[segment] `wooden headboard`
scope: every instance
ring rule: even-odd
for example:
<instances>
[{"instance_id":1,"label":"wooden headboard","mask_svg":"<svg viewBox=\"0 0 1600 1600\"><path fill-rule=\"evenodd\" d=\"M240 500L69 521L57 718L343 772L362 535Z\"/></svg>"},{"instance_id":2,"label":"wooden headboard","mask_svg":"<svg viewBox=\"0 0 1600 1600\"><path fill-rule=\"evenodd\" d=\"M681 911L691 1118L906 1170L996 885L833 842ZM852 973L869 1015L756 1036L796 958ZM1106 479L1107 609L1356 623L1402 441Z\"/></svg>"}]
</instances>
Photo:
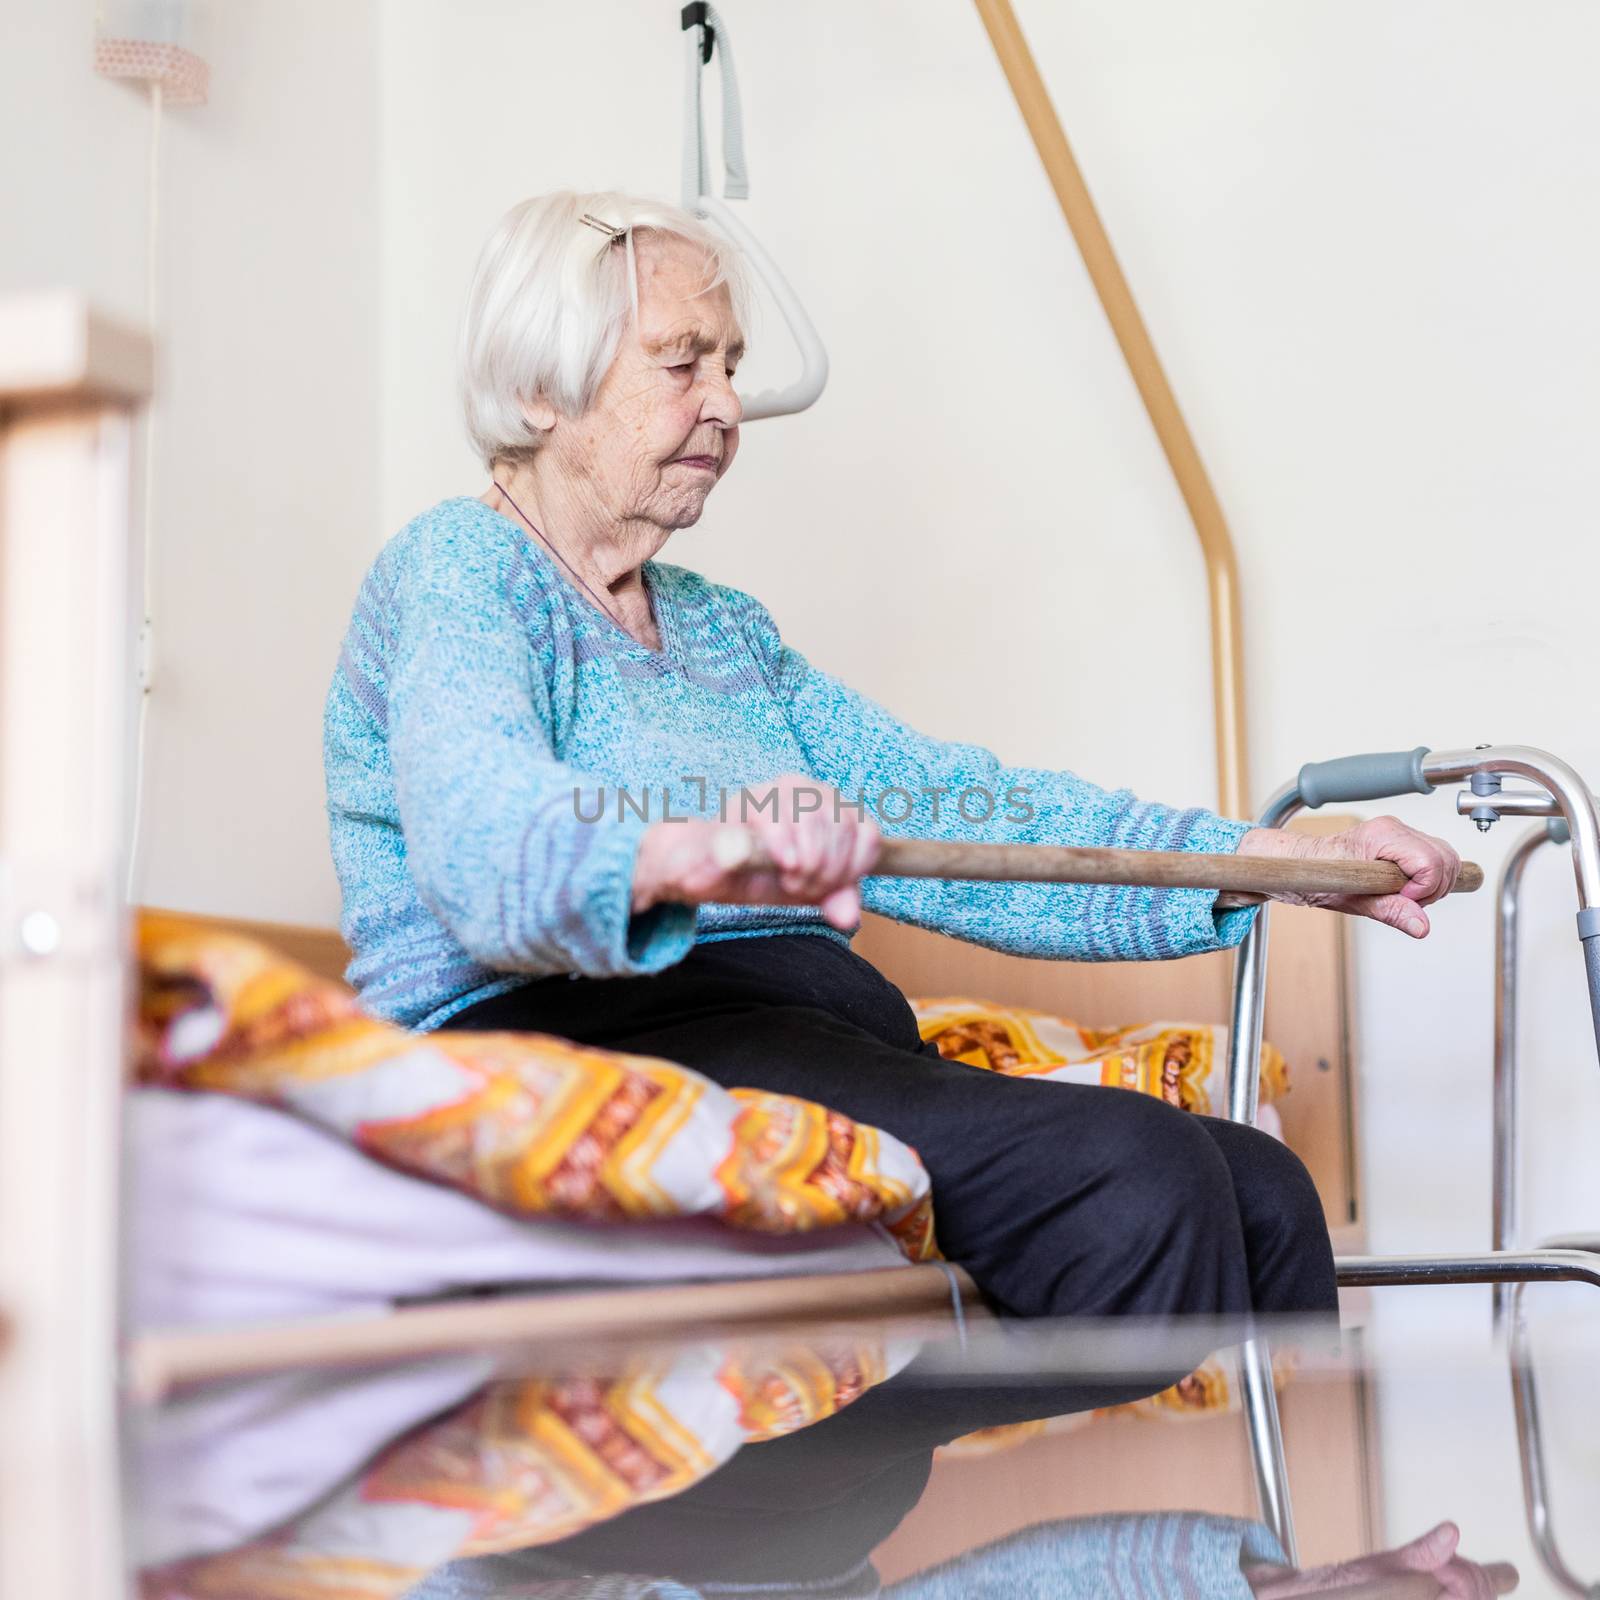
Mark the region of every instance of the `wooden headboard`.
<instances>
[{"instance_id":1,"label":"wooden headboard","mask_svg":"<svg viewBox=\"0 0 1600 1600\"><path fill-rule=\"evenodd\" d=\"M1279 1105L1285 1136L1313 1173L1340 1251L1358 1250L1364 1245L1356 1155L1354 1066L1350 1056L1350 991L1348 924L1343 917L1288 907L1274 908L1265 1031L1290 1064L1290 1093ZM1228 1019L1232 963L1227 953L1157 963L1095 964L1032 960L1008 956L868 915L853 946L910 996L962 995L1043 1009L1095 1026L1157 1020L1225 1023ZM273 922L178 914L268 943L321 976L340 982L351 954L336 929ZM1348 826L1351 818L1313 817L1296 824L1322 833Z\"/></svg>"}]
</instances>

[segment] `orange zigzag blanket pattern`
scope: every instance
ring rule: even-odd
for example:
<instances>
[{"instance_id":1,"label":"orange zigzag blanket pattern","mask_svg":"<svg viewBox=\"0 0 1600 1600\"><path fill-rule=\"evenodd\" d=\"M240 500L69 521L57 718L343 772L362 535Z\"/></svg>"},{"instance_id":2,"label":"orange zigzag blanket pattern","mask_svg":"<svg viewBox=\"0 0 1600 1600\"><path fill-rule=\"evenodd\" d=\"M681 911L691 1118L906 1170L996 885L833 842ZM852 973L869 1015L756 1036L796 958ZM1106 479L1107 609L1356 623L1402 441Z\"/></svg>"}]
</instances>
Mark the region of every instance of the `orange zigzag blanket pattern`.
<instances>
[{"instance_id":1,"label":"orange zigzag blanket pattern","mask_svg":"<svg viewBox=\"0 0 1600 1600\"><path fill-rule=\"evenodd\" d=\"M706 1478L745 1445L799 1430L835 1414L910 1360L916 1345L865 1333L852 1337L684 1350L491 1383L468 1402L389 1445L347 1483L288 1524L233 1550L173 1563L141 1574L144 1600L396 1600L446 1561L551 1544L644 1504L673 1497ZM378 1555L351 1555L353 1527Z\"/></svg>"},{"instance_id":2,"label":"orange zigzag blanket pattern","mask_svg":"<svg viewBox=\"0 0 1600 1600\"><path fill-rule=\"evenodd\" d=\"M913 1262L937 1258L929 1180L913 1151L897 1139L810 1102L760 1091L727 1090L671 1062L583 1047L532 1033L413 1033L367 1016L347 988L318 978L258 942L166 914L144 913L136 927L140 985L136 1056L139 1081L240 1096L291 1110L408 1173L449 1185L511 1214L606 1222L706 1215L754 1232L801 1233L851 1222L882 1223Z\"/></svg>"},{"instance_id":3,"label":"orange zigzag blanket pattern","mask_svg":"<svg viewBox=\"0 0 1600 1600\"><path fill-rule=\"evenodd\" d=\"M1095 1030L1035 1009L961 997L912 1000L922 1039L934 1042L942 1056L1012 1076L1133 1089L1194 1113L1211 1114L1221 1110L1223 1068L1227 1051L1227 1029L1216 1025L1158 1022ZM1261 1104L1277 1101L1288 1091L1288 1070L1282 1054L1269 1043L1262 1044Z\"/></svg>"}]
</instances>

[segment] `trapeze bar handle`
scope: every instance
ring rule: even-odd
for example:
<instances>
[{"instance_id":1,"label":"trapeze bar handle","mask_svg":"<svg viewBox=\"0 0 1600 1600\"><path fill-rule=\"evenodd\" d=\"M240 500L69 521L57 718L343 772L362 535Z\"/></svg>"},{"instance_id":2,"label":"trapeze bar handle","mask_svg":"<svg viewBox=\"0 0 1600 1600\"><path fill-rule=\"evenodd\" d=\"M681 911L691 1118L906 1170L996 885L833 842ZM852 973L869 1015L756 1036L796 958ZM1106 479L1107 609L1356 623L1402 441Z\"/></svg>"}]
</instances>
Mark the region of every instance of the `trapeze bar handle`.
<instances>
[{"instance_id":1,"label":"trapeze bar handle","mask_svg":"<svg viewBox=\"0 0 1600 1600\"><path fill-rule=\"evenodd\" d=\"M721 200L709 195L700 195L692 210L713 222L739 245L776 303L801 355L802 369L798 378L788 386L740 396L744 422L797 413L811 406L819 398L828 380L829 364L825 347L799 298L770 255L749 230Z\"/></svg>"},{"instance_id":2,"label":"trapeze bar handle","mask_svg":"<svg viewBox=\"0 0 1600 1600\"><path fill-rule=\"evenodd\" d=\"M794 414L810 407L822 395L830 369L824 343L793 288L768 252L725 202L748 198L749 182L744 146L742 110L727 23L712 5L697 0L683 8L680 20L685 33L686 84L682 184L684 208L709 221L738 245L761 283L775 301L802 359L800 376L786 386L740 397L744 421ZM701 101L702 73L716 55L721 71L723 119L723 195L713 194Z\"/></svg>"},{"instance_id":3,"label":"trapeze bar handle","mask_svg":"<svg viewBox=\"0 0 1600 1600\"><path fill-rule=\"evenodd\" d=\"M1423 761L1430 751L1427 745L1412 750L1360 754L1303 765L1296 783L1302 805L1310 810L1332 802L1352 802L1383 799L1409 793L1429 794L1433 788L1423 773Z\"/></svg>"}]
</instances>

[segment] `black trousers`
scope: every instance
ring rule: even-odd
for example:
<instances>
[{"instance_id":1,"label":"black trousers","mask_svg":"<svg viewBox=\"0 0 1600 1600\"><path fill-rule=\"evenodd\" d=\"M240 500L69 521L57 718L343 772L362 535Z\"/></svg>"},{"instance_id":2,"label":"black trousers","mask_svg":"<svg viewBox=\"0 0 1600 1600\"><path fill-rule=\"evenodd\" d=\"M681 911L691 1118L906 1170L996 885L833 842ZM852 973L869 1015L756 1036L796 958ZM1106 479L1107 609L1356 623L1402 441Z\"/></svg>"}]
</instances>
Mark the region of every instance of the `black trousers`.
<instances>
[{"instance_id":1,"label":"black trousers","mask_svg":"<svg viewBox=\"0 0 1600 1600\"><path fill-rule=\"evenodd\" d=\"M681 963L654 975L607 979L561 976L539 979L456 1014L445 1028L548 1032L584 1043L671 1059L729 1087L757 1088L808 1098L894 1134L917 1150L932 1179L937 1236L945 1256L964 1267L999 1310L1021 1316L1310 1314L1337 1309L1332 1251L1320 1202L1305 1166L1284 1145L1253 1128L1192 1114L1130 1090L1014 1079L943 1058L921 1039L906 998L866 960L826 935L796 934L739 938L698 944Z\"/></svg>"}]
</instances>

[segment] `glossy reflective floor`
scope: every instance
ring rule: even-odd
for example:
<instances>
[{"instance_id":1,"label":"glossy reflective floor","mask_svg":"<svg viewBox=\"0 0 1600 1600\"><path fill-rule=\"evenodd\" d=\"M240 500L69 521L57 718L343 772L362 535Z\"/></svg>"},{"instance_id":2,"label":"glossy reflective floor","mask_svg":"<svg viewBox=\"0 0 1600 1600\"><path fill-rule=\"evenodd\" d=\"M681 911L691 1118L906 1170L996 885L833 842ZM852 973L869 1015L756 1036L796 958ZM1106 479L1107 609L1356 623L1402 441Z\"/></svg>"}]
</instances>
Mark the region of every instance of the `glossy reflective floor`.
<instances>
[{"instance_id":1,"label":"glossy reflective floor","mask_svg":"<svg viewBox=\"0 0 1600 1600\"><path fill-rule=\"evenodd\" d=\"M283 1372L183 1389L127 1414L128 1545L147 1597L528 1596L528 1600L752 1594L823 1596L1346 1596L1565 1594L1600 1576L1600 1410L1592 1379L1600 1312L1578 1289L1529 1291L1499 1335L1492 1335L1487 1291L1395 1291L1342 1334L1282 1327L1271 1340L1300 1565L1258 1520L1255 1479L1239 1398L1238 1328L1004 1327L982 1318L797 1325L740 1336L652 1341L647 1333L580 1346L465 1351L395 1366ZM1529 1494L1545 1520L1530 1532Z\"/></svg>"}]
</instances>

